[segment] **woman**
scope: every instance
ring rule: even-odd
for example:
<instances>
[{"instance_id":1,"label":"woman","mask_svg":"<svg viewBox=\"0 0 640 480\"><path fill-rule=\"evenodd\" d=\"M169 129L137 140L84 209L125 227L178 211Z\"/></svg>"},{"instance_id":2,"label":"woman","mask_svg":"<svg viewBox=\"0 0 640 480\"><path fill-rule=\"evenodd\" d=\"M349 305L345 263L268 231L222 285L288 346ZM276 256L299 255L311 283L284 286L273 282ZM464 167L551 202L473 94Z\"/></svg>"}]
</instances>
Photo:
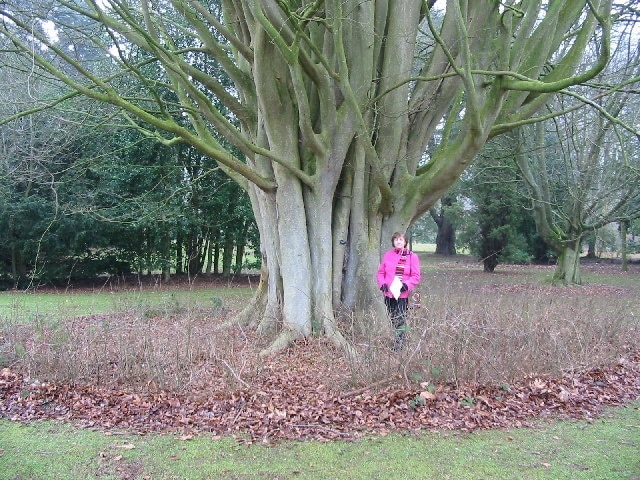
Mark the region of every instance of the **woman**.
<instances>
[{"instance_id":1,"label":"woman","mask_svg":"<svg viewBox=\"0 0 640 480\"><path fill-rule=\"evenodd\" d=\"M377 272L377 279L378 285L383 294L386 307L395 331L394 349L401 349L405 343L406 321L408 299L413 289L419 284L421 277L420 267L418 255L407 249L407 240L404 234L396 231L392 236L391 241L393 248L385 252Z\"/></svg>"}]
</instances>

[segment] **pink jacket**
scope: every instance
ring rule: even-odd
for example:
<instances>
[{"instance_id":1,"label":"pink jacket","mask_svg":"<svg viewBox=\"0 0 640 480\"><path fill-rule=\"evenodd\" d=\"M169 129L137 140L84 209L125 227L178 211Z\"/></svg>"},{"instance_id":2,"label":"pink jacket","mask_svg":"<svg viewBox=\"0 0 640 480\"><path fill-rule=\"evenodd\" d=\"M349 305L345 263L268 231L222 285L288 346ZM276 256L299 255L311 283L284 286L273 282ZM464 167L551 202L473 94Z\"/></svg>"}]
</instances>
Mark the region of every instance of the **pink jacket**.
<instances>
[{"instance_id":1,"label":"pink jacket","mask_svg":"<svg viewBox=\"0 0 640 480\"><path fill-rule=\"evenodd\" d=\"M390 286L395 275L396 267L401 256L399 252L395 248L385 252L377 272L377 279L378 287L382 287L383 284ZM408 290L400 294L400 298L407 298L411 292L419 283L421 279L420 265L418 255L413 252L408 251L406 266L401 281L407 285ZM391 291L383 294L388 297L392 297Z\"/></svg>"}]
</instances>

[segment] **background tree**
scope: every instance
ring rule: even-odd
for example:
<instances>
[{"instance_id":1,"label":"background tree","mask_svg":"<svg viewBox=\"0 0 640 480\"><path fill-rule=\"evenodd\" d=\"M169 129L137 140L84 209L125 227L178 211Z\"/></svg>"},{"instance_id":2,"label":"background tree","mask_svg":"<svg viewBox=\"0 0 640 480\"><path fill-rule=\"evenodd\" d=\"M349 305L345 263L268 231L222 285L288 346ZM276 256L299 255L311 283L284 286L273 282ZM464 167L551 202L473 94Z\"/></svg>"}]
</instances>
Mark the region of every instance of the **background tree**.
<instances>
[{"instance_id":1,"label":"background tree","mask_svg":"<svg viewBox=\"0 0 640 480\"><path fill-rule=\"evenodd\" d=\"M69 242L65 232L74 230L73 219L63 216L63 200L58 193L59 183L78 154L74 144L82 135L75 122L64 120L56 110L38 111L27 117L17 118L0 126L0 236L2 248L0 255L4 267L2 273L10 275L10 282L14 285L26 285L34 274L50 277L52 272L59 269L60 260L69 255ZM14 70L0 69L3 86L1 91L0 115L9 116L17 111L37 105L36 98L60 94L60 89L36 78L30 81L27 75L21 75L19 57L8 56Z\"/></svg>"},{"instance_id":2,"label":"background tree","mask_svg":"<svg viewBox=\"0 0 640 480\"><path fill-rule=\"evenodd\" d=\"M586 82L603 69L609 59L610 0L531 1L524 4L448 1L444 12L433 14L434 1L279 1L273 0L208 2L184 1L148 3L109 1L99 3L58 0L26 5L19 0L5 2L0 9L4 49L23 54L39 74L60 79L71 90L118 107L126 117L136 117L149 127L145 132L165 144L187 143L212 159L249 192L260 234L264 279L245 318L261 318L261 331L285 326L270 352L309 332L315 323L336 343L346 346L334 322L334 309L339 306L370 305L377 294L372 277L383 245L394 230L403 230L435 204L471 162L487 140L534 116L555 92ZM121 74L106 75L61 46L43 26L52 17L59 37L74 38L86 48L108 52ZM599 55L590 66L579 68L586 48L597 43ZM144 67L153 64L165 74L162 79L146 76ZM243 153L242 159L218 140L214 131ZM232 85L202 65L216 64ZM166 88L175 93L175 103L161 94ZM455 132L446 128L454 119L459 127Z\"/></svg>"},{"instance_id":3,"label":"background tree","mask_svg":"<svg viewBox=\"0 0 640 480\"><path fill-rule=\"evenodd\" d=\"M517 163L529 187L538 232L559 258L553 280L567 284L581 284L579 261L585 235L589 232L595 232L611 223L636 218L640 215L640 211L628 207L637 205L640 197L640 184L638 146L639 131L632 126L637 124L638 99L637 86L640 81L640 55L634 35L618 36L616 53L609 69L592 85L583 89L579 101L573 97L560 97L558 105L567 110L566 114L553 120L521 130L520 152L517 156ZM590 102L590 108L584 106L583 99L590 95L589 88L596 89L595 100Z\"/></svg>"},{"instance_id":4,"label":"background tree","mask_svg":"<svg viewBox=\"0 0 640 480\"><path fill-rule=\"evenodd\" d=\"M530 200L523 181L515 163L514 140L512 134L506 134L488 143L460 181L461 201L469 206L464 213L464 221L460 222L462 228L460 234L461 241L468 246L471 253L481 261L485 272L493 272L499 263L528 263L532 261L548 261L548 248L537 234L530 206Z\"/></svg>"},{"instance_id":5,"label":"background tree","mask_svg":"<svg viewBox=\"0 0 640 480\"><path fill-rule=\"evenodd\" d=\"M640 253L640 234L639 236L640 228L640 222L638 218L628 221L627 234L623 241L625 242L626 246L626 250L628 254L636 254ZM637 208L640 209L640 204Z\"/></svg>"},{"instance_id":6,"label":"background tree","mask_svg":"<svg viewBox=\"0 0 640 480\"><path fill-rule=\"evenodd\" d=\"M457 202L456 194L450 190L439 201L438 207L434 206L429 211L430 216L437 225L436 246L435 253L441 255L456 255L456 229L458 221L461 215L461 209Z\"/></svg>"},{"instance_id":7,"label":"background tree","mask_svg":"<svg viewBox=\"0 0 640 480\"><path fill-rule=\"evenodd\" d=\"M71 96L58 103L59 86L34 75L30 65L24 65L18 56L6 55L2 59L12 66L1 70L4 77L0 90L3 100L1 118L23 110L40 111L43 99L50 99L52 109L0 125L3 142L2 185L6 194L0 206L0 225L4 226L3 274L8 275L10 283L45 282L103 274L146 273L160 270L167 281L172 269L181 272L200 273L207 251L226 249L230 256L236 251L236 271L241 267L245 246L255 247L255 228L247 194L218 169L213 160L185 144L168 146L147 137L129 121L123 125L108 105ZM105 71L112 69L111 61L98 52L63 36L58 42L81 59ZM234 230L229 239L210 238L210 233L221 226ZM29 198L17 194L24 184L39 185L44 177L47 188L28 188ZM148 76L158 75L158 71L145 66ZM130 91L132 86L121 80L117 83ZM166 89L161 94L171 101L171 91ZM231 215L228 209L231 204L239 205ZM177 248L191 248L192 254ZM224 271L229 275L232 269L227 265ZM75 18L69 22L82 24ZM27 164L41 167L26 168Z\"/></svg>"},{"instance_id":8,"label":"background tree","mask_svg":"<svg viewBox=\"0 0 640 480\"><path fill-rule=\"evenodd\" d=\"M251 236L255 229L247 194L219 171L211 160L187 146L181 148L165 146L131 129L94 120L109 116L105 111L77 100L59 109L34 115L0 127L3 141L0 222L2 226L2 274L7 275L7 284L18 285L92 277L102 274L147 273L161 271L166 282L172 270L200 274L209 250L226 250L230 259L236 253L235 271L241 269L245 247L255 248L257 241ZM188 241L180 244L179 248L196 245L195 249L178 254L177 234ZM4 108L15 108L18 96L6 95ZM210 235L216 229L229 233L226 238ZM226 276L233 272L230 262L223 267ZM82 118L72 111L72 105L76 111L85 110ZM189 259L176 267L177 258Z\"/></svg>"}]
</instances>

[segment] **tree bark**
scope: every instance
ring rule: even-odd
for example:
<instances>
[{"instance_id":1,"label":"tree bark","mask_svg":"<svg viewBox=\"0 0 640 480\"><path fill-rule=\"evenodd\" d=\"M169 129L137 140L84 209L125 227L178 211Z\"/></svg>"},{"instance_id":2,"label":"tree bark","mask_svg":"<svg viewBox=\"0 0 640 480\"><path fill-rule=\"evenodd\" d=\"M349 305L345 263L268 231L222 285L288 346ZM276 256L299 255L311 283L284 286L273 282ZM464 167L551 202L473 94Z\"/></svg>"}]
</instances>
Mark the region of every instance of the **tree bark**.
<instances>
[{"instance_id":1,"label":"tree bark","mask_svg":"<svg viewBox=\"0 0 640 480\"><path fill-rule=\"evenodd\" d=\"M483 258L483 271L487 273L492 273L496 270L495 269L499 263L497 257L497 253L495 252L487 256L488 257Z\"/></svg>"},{"instance_id":2,"label":"tree bark","mask_svg":"<svg viewBox=\"0 0 640 480\"><path fill-rule=\"evenodd\" d=\"M161 252L162 258L161 260L162 264L162 277L164 282L170 281L171 275L171 264L170 260L171 254L171 239L168 232L165 230L163 230L161 235L162 235L161 243L162 253Z\"/></svg>"},{"instance_id":3,"label":"tree bark","mask_svg":"<svg viewBox=\"0 0 640 480\"><path fill-rule=\"evenodd\" d=\"M441 199L441 206L439 214L434 208L429 210L430 214L438 228L436 238L436 248L435 253L439 255L451 256L457 254L455 246L456 236L455 226L448 218L445 207L453 205L453 200L447 195Z\"/></svg>"},{"instance_id":4,"label":"tree bark","mask_svg":"<svg viewBox=\"0 0 640 480\"><path fill-rule=\"evenodd\" d=\"M176 256L176 275L180 275L184 273L184 252L183 235L179 233L177 236L175 248Z\"/></svg>"},{"instance_id":5,"label":"tree bark","mask_svg":"<svg viewBox=\"0 0 640 480\"><path fill-rule=\"evenodd\" d=\"M588 237L587 245L587 251L586 258L594 259L597 258L596 245L596 237L595 233L591 233Z\"/></svg>"},{"instance_id":6,"label":"tree bark","mask_svg":"<svg viewBox=\"0 0 640 480\"><path fill-rule=\"evenodd\" d=\"M553 281L567 285L581 285L582 281L580 269L581 237L572 241L565 242L560 255L559 254L557 265L553 277Z\"/></svg>"},{"instance_id":7,"label":"tree bark","mask_svg":"<svg viewBox=\"0 0 640 480\"><path fill-rule=\"evenodd\" d=\"M236 240L236 250L235 257L234 266L233 270L234 274L239 274L242 269L245 250L246 244L247 228L247 224L245 223L242 228Z\"/></svg>"},{"instance_id":8,"label":"tree bark","mask_svg":"<svg viewBox=\"0 0 640 480\"><path fill-rule=\"evenodd\" d=\"M436 248L435 253L440 255L451 256L456 255L457 253L455 245L456 239L456 234L454 225L445 217L442 221L442 223L438 225L438 230L436 238Z\"/></svg>"},{"instance_id":9,"label":"tree bark","mask_svg":"<svg viewBox=\"0 0 640 480\"><path fill-rule=\"evenodd\" d=\"M621 258L622 262L621 271L625 272L629 271L628 258L627 251L628 253L627 235L629 222L626 220L620 221L620 229L621 251Z\"/></svg>"},{"instance_id":10,"label":"tree bark","mask_svg":"<svg viewBox=\"0 0 640 480\"><path fill-rule=\"evenodd\" d=\"M223 277L230 277L232 272L232 268L234 245L234 239L231 232L227 231L224 237L224 242L222 256L222 273Z\"/></svg>"}]
</instances>

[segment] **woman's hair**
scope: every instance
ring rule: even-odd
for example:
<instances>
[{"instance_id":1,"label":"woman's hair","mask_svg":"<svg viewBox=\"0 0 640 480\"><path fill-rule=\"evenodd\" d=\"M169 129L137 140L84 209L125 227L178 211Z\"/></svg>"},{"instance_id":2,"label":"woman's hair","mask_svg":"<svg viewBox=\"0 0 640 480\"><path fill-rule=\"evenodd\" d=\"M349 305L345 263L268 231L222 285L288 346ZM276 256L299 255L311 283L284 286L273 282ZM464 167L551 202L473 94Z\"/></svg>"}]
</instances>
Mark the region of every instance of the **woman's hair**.
<instances>
[{"instance_id":1,"label":"woman's hair","mask_svg":"<svg viewBox=\"0 0 640 480\"><path fill-rule=\"evenodd\" d=\"M391 238L391 245L394 246L394 243L397 238L402 237L403 237L404 241L404 246L406 249L407 245L407 239L404 233L400 232L394 232Z\"/></svg>"}]
</instances>

